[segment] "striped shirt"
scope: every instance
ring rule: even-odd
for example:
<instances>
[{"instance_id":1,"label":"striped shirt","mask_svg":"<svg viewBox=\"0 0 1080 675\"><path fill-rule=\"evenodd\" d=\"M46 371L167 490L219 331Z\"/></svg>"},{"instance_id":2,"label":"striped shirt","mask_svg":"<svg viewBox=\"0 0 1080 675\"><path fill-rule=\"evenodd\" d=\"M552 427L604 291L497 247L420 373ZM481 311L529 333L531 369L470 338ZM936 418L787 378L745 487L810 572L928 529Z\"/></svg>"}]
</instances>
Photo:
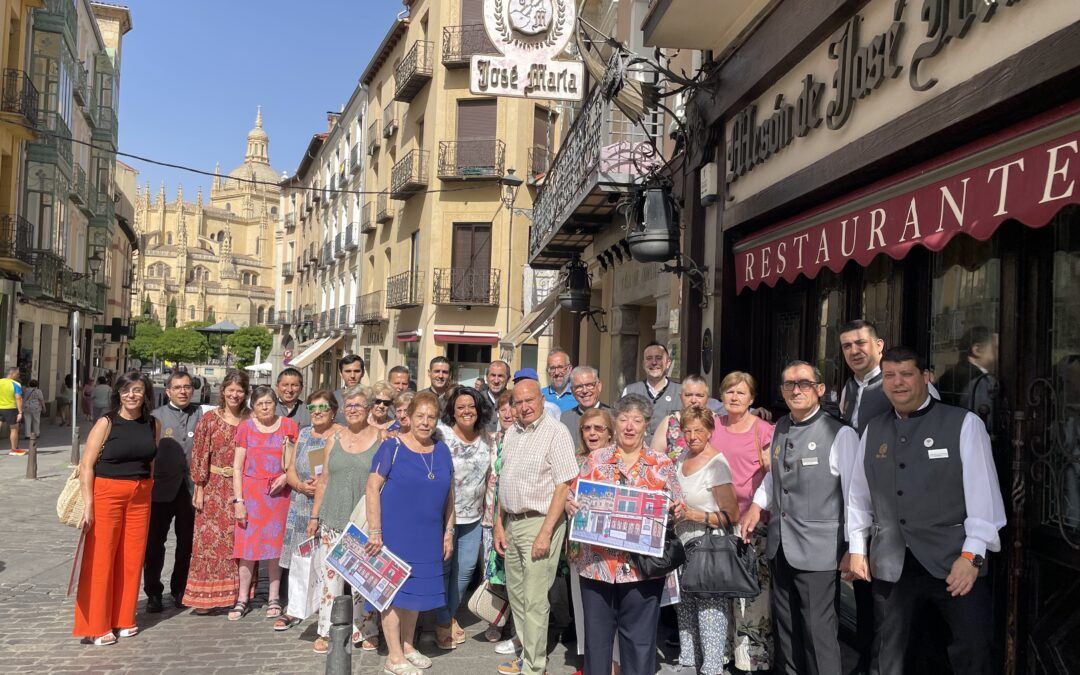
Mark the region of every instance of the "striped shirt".
<instances>
[{"instance_id":1,"label":"striped shirt","mask_svg":"<svg viewBox=\"0 0 1080 675\"><path fill-rule=\"evenodd\" d=\"M498 485L500 503L504 511L511 514L522 514L528 511L535 511L544 514L548 511L556 486L573 480L579 474L579 466L575 456L573 440L563 424L546 414L541 414L538 419L525 428L516 424L505 433L503 452L503 466Z\"/></svg>"}]
</instances>

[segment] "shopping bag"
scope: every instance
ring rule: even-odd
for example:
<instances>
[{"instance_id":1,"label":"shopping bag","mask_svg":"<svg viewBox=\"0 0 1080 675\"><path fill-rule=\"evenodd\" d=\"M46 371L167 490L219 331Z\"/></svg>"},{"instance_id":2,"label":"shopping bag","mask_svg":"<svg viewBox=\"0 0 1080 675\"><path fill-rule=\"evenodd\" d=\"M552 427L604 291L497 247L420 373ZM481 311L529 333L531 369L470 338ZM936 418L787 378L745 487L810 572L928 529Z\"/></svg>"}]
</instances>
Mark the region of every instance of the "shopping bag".
<instances>
[{"instance_id":1,"label":"shopping bag","mask_svg":"<svg viewBox=\"0 0 1080 675\"><path fill-rule=\"evenodd\" d=\"M482 583L468 600L468 610L476 616L494 626L501 627L505 625L509 614L509 603L504 588L486 583Z\"/></svg>"},{"instance_id":2,"label":"shopping bag","mask_svg":"<svg viewBox=\"0 0 1080 675\"><path fill-rule=\"evenodd\" d=\"M316 539L312 538L298 545L290 561L287 615L298 618L305 619L318 611L325 573L322 550Z\"/></svg>"}]
</instances>

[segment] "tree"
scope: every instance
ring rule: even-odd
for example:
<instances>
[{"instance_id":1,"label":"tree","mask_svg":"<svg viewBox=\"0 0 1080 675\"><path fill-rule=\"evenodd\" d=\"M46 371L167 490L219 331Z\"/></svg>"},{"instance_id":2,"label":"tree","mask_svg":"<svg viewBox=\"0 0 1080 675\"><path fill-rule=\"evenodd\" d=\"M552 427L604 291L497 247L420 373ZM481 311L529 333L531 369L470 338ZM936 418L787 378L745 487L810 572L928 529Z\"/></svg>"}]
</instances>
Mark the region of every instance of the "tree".
<instances>
[{"instance_id":1,"label":"tree","mask_svg":"<svg viewBox=\"0 0 1080 675\"><path fill-rule=\"evenodd\" d=\"M141 314L145 317L151 317L153 314L153 306L149 294L145 294L142 305Z\"/></svg>"},{"instance_id":2,"label":"tree","mask_svg":"<svg viewBox=\"0 0 1080 675\"><path fill-rule=\"evenodd\" d=\"M203 320L197 321L190 321L185 323L182 327L188 329L194 329L201 328L212 325L213 321Z\"/></svg>"},{"instance_id":3,"label":"tree","mask_svg":"<svg viewBox=\"0 0 1080 675\"><path fill-rule=\"evenodd\" d=\"M210 307L207 313L207 325L211 325L216 322L215 311L214 307Z\"/></svg>"},{"instance_id":4,"label":"tree","mask_svg":"<svg viewBox=\"0 0 1080 675\"><path fill-rule=\"evenodd\" d=\"M173 362L198 363L205 362L208 358L211 350L205 338L199 333L190 328L166 328L155 341L159 357Z\"/></svg>"},{"instance_id":5,"label":"tree","mask_svg":"<svg viewBox=\"0 0 1080 675\"><path fill-rule=\"evenodd\" d=\"M134 337L130 340L128 350L130 355L145 363L152 361L157 346L157 339L162 333L162 329L155 319L148 317L136 317L131 319L131 323L134 329Z\"/></svg>"},{"instance_id":6,"label":"tree","mask_svg":"<svg viewBox=\"0 0 1080 675\"><path fill-rule=\"evenodd\" d=\"M241 328L226 338L225 343L229 350L237 359L236 366L240 368L253 364L256 348L260 346L264 357L269 355L273 340L272 335L269 330L261 326Z\"/></svg>"},{"instance_id":7,"label":"tree","mask_svg":"<svg viewBox=\"0 0 1080 675\"><path fill-rule=\"evenodd\" d=\"M175 299L171 299L168 304L166 314L165 327L169 329L176 327L177 317L177 309Z\"/></svg>"}]
</instances>

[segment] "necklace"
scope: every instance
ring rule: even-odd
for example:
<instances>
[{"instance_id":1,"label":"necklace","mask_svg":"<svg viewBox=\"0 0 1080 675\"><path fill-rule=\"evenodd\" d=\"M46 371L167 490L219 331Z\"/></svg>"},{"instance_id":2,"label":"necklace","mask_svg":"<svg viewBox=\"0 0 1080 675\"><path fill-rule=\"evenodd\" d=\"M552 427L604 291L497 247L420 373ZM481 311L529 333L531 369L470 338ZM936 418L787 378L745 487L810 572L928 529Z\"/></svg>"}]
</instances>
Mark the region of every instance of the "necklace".
<instances>
[{"instance_id":1,"label":"necklace","mask_svg":"<svg viewBox=\"0 0 1080 675\"><path fill-rule=\"evenodd\" d=\"M435 475L433 470L434 464L434 449L429 453L419 453L426 468L428 469L427 476L429 480L435 480ZM432 461L429 463L426 458L428 454L432 455Z\"/></svg>"}]
</instances>

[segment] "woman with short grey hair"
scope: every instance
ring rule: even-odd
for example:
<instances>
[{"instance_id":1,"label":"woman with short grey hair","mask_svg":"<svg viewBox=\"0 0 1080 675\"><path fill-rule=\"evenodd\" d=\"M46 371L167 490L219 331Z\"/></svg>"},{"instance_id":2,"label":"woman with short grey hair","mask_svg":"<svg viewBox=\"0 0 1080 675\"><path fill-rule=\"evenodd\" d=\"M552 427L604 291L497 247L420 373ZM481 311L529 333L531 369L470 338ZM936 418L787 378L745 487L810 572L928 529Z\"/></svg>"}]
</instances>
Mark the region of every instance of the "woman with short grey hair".
<instances>
[{"instance_id":1,"label":"woman with short grey hair","mask_svg":"<svg viewBox=\"0 0 1080 675\"><path fill-rule=\"evenodd\" d=\"M628 394L617 400L613 407L612 414L616 419L620 416L633 411L641 414L646 420L650 419L653 413L653 404L646 397L639 394Z\"/></svg>"}]
</instances>

